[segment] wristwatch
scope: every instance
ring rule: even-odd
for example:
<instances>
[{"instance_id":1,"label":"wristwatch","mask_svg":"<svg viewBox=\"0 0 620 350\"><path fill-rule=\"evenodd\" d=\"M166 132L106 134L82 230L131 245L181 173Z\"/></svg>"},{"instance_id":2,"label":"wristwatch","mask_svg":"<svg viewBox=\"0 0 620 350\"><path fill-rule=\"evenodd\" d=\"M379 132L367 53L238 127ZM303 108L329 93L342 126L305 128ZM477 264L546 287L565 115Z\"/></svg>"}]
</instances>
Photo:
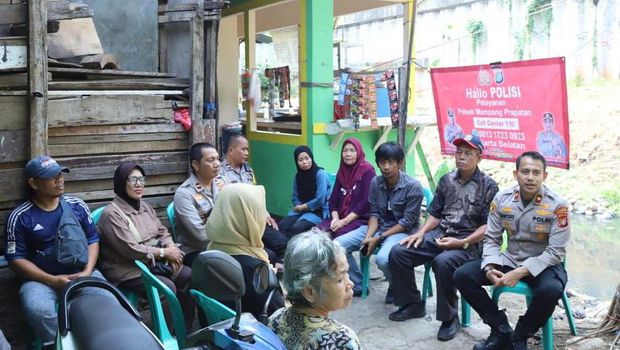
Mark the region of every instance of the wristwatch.
<instances>
[{"instance_id":1,"label":"wristwatch","mask_svg":"<svg viewBox=\"0 0 620 350\"><path fill-rule=\"evenodd\" d=\"M160 252L159 255L160 259L163 259L165 256L164 249L162 248L160 248Z\"/></svg>"},{"instance_id":2,"label":"wristwatch","mask_svg":"<svg viewBox=\"0 0 620 350\"><path fill-rule=\"evenodd\" d=\"M463 243L462 249L464 250L468 249L469 245L469 241L468 243L467 238L464 239L464 245Z\"/></svg>"}]
</instances>

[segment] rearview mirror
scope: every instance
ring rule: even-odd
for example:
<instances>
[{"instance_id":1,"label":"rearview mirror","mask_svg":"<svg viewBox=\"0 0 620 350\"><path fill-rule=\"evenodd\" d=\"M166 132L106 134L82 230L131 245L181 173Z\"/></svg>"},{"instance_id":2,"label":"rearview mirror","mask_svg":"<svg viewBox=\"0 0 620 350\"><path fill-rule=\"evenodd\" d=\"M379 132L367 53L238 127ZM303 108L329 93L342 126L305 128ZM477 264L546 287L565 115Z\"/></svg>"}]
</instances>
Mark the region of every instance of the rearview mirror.
<instances>
[{"instance_id":1,"label":"rearview mirror","mask_svg":"<svg viewBox=\"0 0 620 350\"><path fill-rule=\"evenodd\" d=\"M226 253L219 251L206 251L199 254L195 259L192 265L192 283L195 289L199 290L208 296L219 300L234 301L242 297L245 293L245 284L242 269L238 261Z\"/></svg>"},{"instance_id":2,"label":"rearview mirror","mask_svg":"<svg viewBox=\"0 0 620 350\"><path fill-rule=\"evenodd\" d=\"M255 291L259 294L263 294L270 291L276 289L279 285L276 275L272 268L269 264L262 262L256 266L254 271L253 278L253 284Z\"/></svg>"}]
</instances>

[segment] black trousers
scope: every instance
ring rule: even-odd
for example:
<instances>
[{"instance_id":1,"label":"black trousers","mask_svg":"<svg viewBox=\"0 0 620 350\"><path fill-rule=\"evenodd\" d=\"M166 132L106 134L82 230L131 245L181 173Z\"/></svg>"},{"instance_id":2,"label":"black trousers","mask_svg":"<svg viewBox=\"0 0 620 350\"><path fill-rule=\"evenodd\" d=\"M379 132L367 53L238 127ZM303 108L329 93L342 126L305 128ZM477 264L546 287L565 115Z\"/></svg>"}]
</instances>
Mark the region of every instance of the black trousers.
<instances>
[{"instance_id":1,"label":"black trousers","mask_svg":"<svg viewBox=\"0 0 620 350\"><path fill-rule=\"evenodd\" d=\"M279 231L267 226L262 237L262 241L265 247L264 247L269 257L270 263L274 264L277 262L282 262L288 241L288 237ZM192 264L194 260L201 252L194 252L185 255L183 263L187 266L191 268Z\"/></svg>"},{"instance_id":2,"label":"black trousers","mask_svg":"<svg viewBox=\"0 0 620 350\"><path fill-rule=\"evenodd\" d=\"M242 299L242 312L248 312L258 319L263 310L268 297L268 293L258 294L255 289L253 283L254 275L254 271L257 265L261 264L260 260L254 257L245 255L232 255L232 257L238 261L242 267L245 285L245 293ZM284 301L281 293L277 290L276 290L268 306L267 311L268 316L280 308L284 306ZM235 310L235 301L218 300L233 310Z\"/></svg>"},{"instance_id":3,"label":"black trousers","mask_svg":"<svg viewBox=\"0 0 620 350\"><path fill-rule=\"evenodd\" d=\"M285 252L288 241L288 237L281 232L269 226L268 225L265 229L262 239L262 241L269 256L269 260L273 265L277 262L282 262L284 257Z\"/></svg>"},{"instance_id":4,"label":"black trousers","mask_svg":"<svg viewBox=\"0 0 620 350\"><path fill-rule=\"evenodd\" d=\"M284 218L280 221L278 225L281 232L286 235L289 239L296 235L307 231L316 225L308 220L301 219L299 215L292 215Z\"/></svg>"},{"instance_id":5,"label":"black trousers","mask_svg":"<svg viewBox=\"0 0 620 350\"><path fill-rule=\"evenodd\" d=\"M391 287L393 291L396 305L401 306L421 300L421 296L415 280L414 267L419 266L431 261L435 277L437 293L437 306L436 319L440 321L450 321L458 316L458 299L453 281L453 275L455 270L467 261L480 258L480 250L476 244L465 250L460 249L444 250L436 245L435 239L444 235L444 230L436 229L424 235L424 239L418 248L414 248L412 244L408 249L405 245L396 245L391 249L389 257L389 266L392 276ZM466 237L469 234L463 234L459 239Z\"/></svg>"},{"instance_id":6,"label":"black trousers","mask_svg":"<svg viewBox=\"0 0 620 350\"><path fill-rule=\"evenodd\" d=\"M547 320L552 314L559 299L561 298L567 282L567 275L563 266L559 264L546 268L537 277L529 276L522 279L533 291L533 299L526 312L520 319L521 326L532 332L537 331ZM486 324L497 327L490 322L500 310L483 287L491 284L481 267L481 260L475 260L461 266L454 274L454 280L457 288ZM510 267L502 267L501 271L505 273L514 269Z\"/></svg>"}]
</instances>

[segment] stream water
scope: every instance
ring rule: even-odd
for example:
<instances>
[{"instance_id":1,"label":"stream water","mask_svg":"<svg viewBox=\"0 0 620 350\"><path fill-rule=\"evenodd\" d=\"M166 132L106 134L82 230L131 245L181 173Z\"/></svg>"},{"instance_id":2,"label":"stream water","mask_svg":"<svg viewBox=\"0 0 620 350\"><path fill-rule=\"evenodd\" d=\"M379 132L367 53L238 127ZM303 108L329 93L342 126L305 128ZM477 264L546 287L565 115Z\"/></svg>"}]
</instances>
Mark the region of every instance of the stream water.
<instances>
[{"instance_id":1,"label":"stream water","mask_svg":"<svg viewBox=\"0 0 620 350\"><path fill-rule=\"evenodd\" d=\"M599 220L579 215L571 215L571 240L568 247L566 265L569 277L568 288L581 294L585 294L601 300L611 300L620 281L620 219L606 220Z\"/></svg>"}]
</instances>

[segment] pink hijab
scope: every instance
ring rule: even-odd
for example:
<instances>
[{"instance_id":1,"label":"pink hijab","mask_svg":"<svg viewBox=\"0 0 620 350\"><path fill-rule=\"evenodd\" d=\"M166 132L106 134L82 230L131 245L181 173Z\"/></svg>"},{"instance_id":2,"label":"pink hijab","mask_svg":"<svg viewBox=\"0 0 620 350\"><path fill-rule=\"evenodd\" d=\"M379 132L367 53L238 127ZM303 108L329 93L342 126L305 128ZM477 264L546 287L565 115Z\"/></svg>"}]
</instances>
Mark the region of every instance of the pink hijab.
<instances>
[{"instance_id":1,"label":"pink hijab","mask_svg":"<svg viewBox=\"0 0 620 350\"><path fill-rule=\"evenodd\" d=\"M348 143L353 145L357 152L357 157L356 162L352 165L347 165L342 158L342 149L341 150L341 160L339 169L336 178L336 182L340 184L345 191L344 199L341 210L339 210L342 214L347 215L351 199L351 192L353 188L366 172L371 171L375 173L374 167L365 159L365 154L361 144L356 138L348 138L343 143L342 148ZM341 189L333 189L337 191Z\"/></svg>"}]
</instances>

